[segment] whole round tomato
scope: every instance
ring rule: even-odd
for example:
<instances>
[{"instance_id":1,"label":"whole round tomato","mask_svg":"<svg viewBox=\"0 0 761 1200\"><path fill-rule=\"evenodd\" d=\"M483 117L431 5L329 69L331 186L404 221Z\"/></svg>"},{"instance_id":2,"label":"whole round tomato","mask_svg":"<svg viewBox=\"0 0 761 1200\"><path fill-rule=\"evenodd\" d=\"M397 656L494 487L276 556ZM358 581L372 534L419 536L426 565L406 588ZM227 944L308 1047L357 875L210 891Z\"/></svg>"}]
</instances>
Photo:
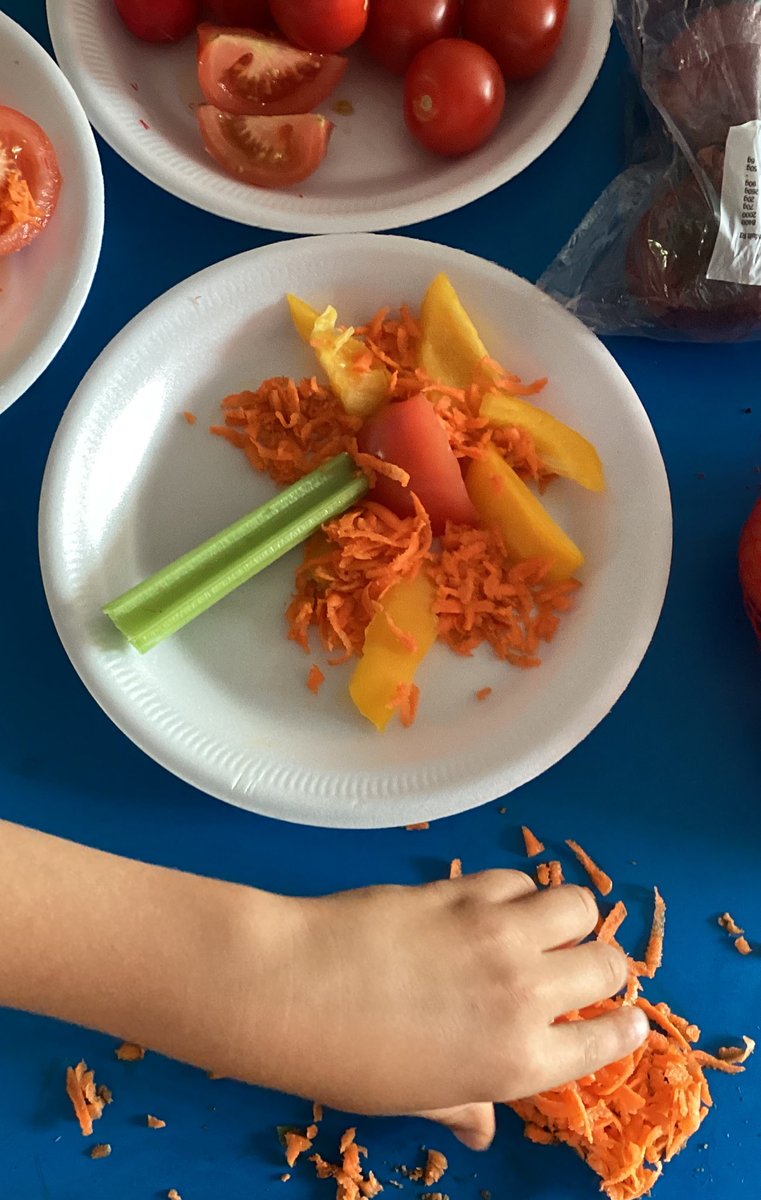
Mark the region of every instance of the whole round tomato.
<instances>
[{"instance_id":1,"label":"whole round tomato","mask_svg":"<svg viewBox=\"0 0 761 1200\"><path fill-rule=\"evenodd\" d=\"M370 54L379 64L392 73L404 74L418 50L437 39L455 37L459 31L461 19L461 0L372 0L364 42Z\"/></svg>"},{"instance_id":2,"label":"whole round tomato","mask_svg":"<svg viewBox=\"0 0 761 1200\"><path fill-rule=\"evenodd\" d=\"M222 168L239 181L262 187L285 187L302 181L314 172L324 159L334 124L321 115L309 113L286 116L242 116L223 112L211 105L197 105L196 114L206 149Z\"/></svg>"},{"instance_id":3,"label":"whole round tomato","mask_svg":"<svg viewBox=\"0 0 761 1200\"><path fill-rule=\"evenodd\" d=\"M20 250L43 230L56 207L61 184L61 176L54 148L42 128L30 118L11 108L0 106L0 257Z\"/></svg>"},{"instance_id":4,"label":"whole round tomato","mask_svg":"<svg viewBox=\"0 0 761 1200\"><path fill-rule=\"evenodd\" d=\"M404 112L407 125L414 137L427 148L442 155L453 156L469 152L483 143L493 132L499 121L505 102L505 84L498 64L485 48L463 39L440 39L423 48L412 61L405 78Z\"/></svg>"},{"instance_id":5,"label":"whole round tomato","mask_svg":"<svg viewBox=\"0 0 761 1200\"><path fill-rule=\"evenodd\" d=\"M347 59L337 55L322 55L296 48L284 40L244 29L202 23L198 28L199 45L198 62L199 83L207 101L223 111L241 115L277 115L305 113L316 107L337 87L347 68Z\"/></svg>"},{"instance_id":6,"label":"whole round tomato","mask_svg":"<svg viewBox=\"0 0 761 1200\"><path fill-rule=\"evenodd\" d=\"M299 47L323 53L334 53L347 48L359 39L366 27L368 14L368 0L270 0L270 10L275 21L286 38Z\"/></svg>"},{"instance_id":7,"label":"whole round tomato","mask_svg":"<svg viewBox=\"0 0 761 1200\"><path fill-rule=\"evenodd\" d=\"M570 0L464 0L463 19L463 35L488 49L497 61L506 79L512 81L527 79L542 71L554 56L562 36Z\"/></svg>"},{"instance_id":8,"label":"whole round tomato","mask_svg":"<svg viewBox=\"0 0 761 1200\"><path fill-rule=\"evenodd\" d=\"M200 18L200 0L115 0L117 10L128 29L141 40L152 42L173 42L182 39L194 29Z\"/></svg>"},{"instance_id":9,"label":"whole round tomato","mask_svg":"<svg viewBox=\"0 0 761 1200\"><path fill-rule=\"evenodd\" d=\"M206 0L206 5L212 17L218 24L241 27L249 29L261 29L269 27L271 24L268 0Z\"/></svg>"}]
</instances>

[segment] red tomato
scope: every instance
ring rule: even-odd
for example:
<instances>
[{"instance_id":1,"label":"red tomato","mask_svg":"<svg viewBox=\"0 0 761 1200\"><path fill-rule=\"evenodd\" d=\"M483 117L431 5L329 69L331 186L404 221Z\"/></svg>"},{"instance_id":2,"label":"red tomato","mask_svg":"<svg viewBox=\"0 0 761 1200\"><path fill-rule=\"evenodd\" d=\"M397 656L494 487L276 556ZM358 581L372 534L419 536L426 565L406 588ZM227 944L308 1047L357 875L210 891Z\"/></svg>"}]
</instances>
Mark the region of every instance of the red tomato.
<instances>
[{"instance_id":1,"label":"red tomato","mask_svg":"<svg viewBox=\"0 0 761 1200\"><path fill-rule=\"evenodd\" d=\"M238 116L226 113L210 105L199 105L196 110L204 143L209 154L230 174L241 181L262 187L283 187L302 181L314 172L324 159L334 123L314 113L289 116Z\"/></svg>"},{"instance_id":2,"label":"red tomato","mask_svg":"<svg viewBox=\"0 0 761 1200\"><path fill-rule=\"evenodd\" d=\"M381 66L396 74L403 74L418 51L435 39L454 37L459 33L461 18L461 0L372 0L366 34L364 40L369 52Z\"/></svg>"},{"instance_id":3,"label":"red tomato","mask_svg":"<svg viewBox=\"0 0 761 1200\"><path fill-rule=\"evenodd\" d=\"M30 118L11 108L0 106L0 257L12 253L22 248L42 231L55 210L61 185L61 176L54 148L42 128Z\"/></svg>"},{"instance_id":4,"label":"red tomato","mask_svg":"<svg viewBox=\"0 0 761 1200\"><path fill-rule=\"evenodd\" d=\"M443 155L452 156L469 152L483 143L497 127L504 105L505 84L497 63L485 49L463 39L440 39L421 50L410 65L405 78L405 120L410 131L426 148Z\"/></svg>"},{"instance_id":5,"label":"red tomato","mask_svg":"<svg viewBox=\"0 0 761 1200\"><path fill-rule=\"evenodd\" d=\"M271 13L282 32L293 43L301 47L323 53L333 53L345 49L357 41L364 31L368 14L368 0L270 0Z\"/></svg>"},{"instance_id":6,"label":"red tomato","mask_svg":"<svg viewBox=\"0 0 761 1200\"><path fill-rule=\"evenodd\" d=\"M429 515L434 536L443 533L446 521L464 524L478 524L477 514L466 490L458 461L450 446L446 431L429 401L422 394L403 401L393 402L365 421L358 438L360 449L406 470L410 477L408 487L379 475L370 495L400 516L414 515L412 492L416 494Z\"/></svg>"},{"instance_id":7,"label":"red tomato","mask_svg":"<svg viewBox=\"0 0 761 1200\"><path fill-rule=\"evenodd\" d=\"M236 26L252 29L259 29L268 28L271 24L268 0L206 0L206 5L214 21L221 25Z\"/></svg>"},{"instance_id":8,"label":"red tomato","mask_svg":"<svg viewBox=\"0 0 761 1200\"><path fill-rule=\"evenodd\" d=\"M739 570L746 610L761 644L761 499L756 504L742 532L739 549Z\"/></svg>"},{"instance_id":9,"label":"red tomato","mask_svg":"<svg viewBox=\"0 0 761 1200\"><path fill-rule=\"evenodd\" d=\"M143 40L151 42L173 42L182 39L194 29L200 18L200 0L115 0L117 9L125 24L134 35Z\"/></svg>"},{"instance_id":10,"label":"red tomato","mask_svg":"<svg viewBox=\"0 0 761 1200\"><path fill-rule=\"evenodd\" d=\"M464 36L483 46L495 57L507 81L528 79L545 68L555 53L562 36L570 0L464 0L463 25Z\"/></svg>"},{"instance_id":11,"label":"red tomato","mask_svg":"<svg viewBox=\"0 0 761 1200\"><path fill-rule=\"evenodd\" d=\"M335 89L345 73L347 60L337 55L322 55L299 49L280 39L258 35L246 30L203 24L198 28L199 40L198 72L201 88L208 102L227 112L244 115L278 115L309 112Z\"/></svg>"}]
</instances>

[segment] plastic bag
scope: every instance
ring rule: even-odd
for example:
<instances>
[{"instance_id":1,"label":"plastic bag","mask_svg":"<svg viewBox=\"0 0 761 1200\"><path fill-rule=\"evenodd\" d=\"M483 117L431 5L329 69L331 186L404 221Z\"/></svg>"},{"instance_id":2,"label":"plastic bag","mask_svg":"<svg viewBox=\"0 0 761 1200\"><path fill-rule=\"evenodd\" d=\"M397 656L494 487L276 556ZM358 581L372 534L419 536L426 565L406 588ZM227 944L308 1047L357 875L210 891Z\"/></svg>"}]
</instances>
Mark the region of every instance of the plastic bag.
<instances>
[{"instance_id":1,"label":"plastic bag","mask_svg":"<svg viewBox=\"0 0 761 1200\"><path fill-rule=\"evenodd\" d=\"M538 283L600 334L641 334L675 340L723 341L761 338L761 215L758 178L761 167L761 0L614 0L616 22L642 88L647 118L647 136L633 144L629 167L608 187Z\"/></svg>"}]
</instances>

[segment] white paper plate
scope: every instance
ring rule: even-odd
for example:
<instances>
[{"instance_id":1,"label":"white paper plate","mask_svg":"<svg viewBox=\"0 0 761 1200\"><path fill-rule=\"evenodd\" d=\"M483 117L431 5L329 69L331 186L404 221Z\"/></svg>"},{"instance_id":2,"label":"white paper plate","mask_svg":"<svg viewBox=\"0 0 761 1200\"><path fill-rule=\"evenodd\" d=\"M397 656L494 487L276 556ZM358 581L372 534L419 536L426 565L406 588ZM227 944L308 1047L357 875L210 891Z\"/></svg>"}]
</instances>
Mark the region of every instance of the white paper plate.
<instances>
[{"instance_id":1,"label":"white paper plate","mask_svg":"<svg viewBox=\"0 0 761 1200\"><path fill-rule=\"evenodd\" d=\"M336 122L327 158L317 173L300 186L273 192L242 185L221 171L205 152L191 105L203 98L197 83L194 38L172 47L146 45L130 35L121 22L113 3L102 0L47 0L48 20L58 61L74 85L94 126L116 151L141 173L173 194L205 210L247 224L278 230L307 233L389 229L451 211L489 192L519 173L549 147L580 108L598 73L609 42L612 14L610 0L577 0L571 6L563 42L549 69L535 80L510 90L501 128L487 144L471 155L450 162L428 154L412 141L403 124L401 82L365 59L361 51L352 51L350 69L336 96L350 99L355 111L349 118L331 112L332 96L321 109Z\"/></svg>"},{"instance_id":2,"label":"white paper plate","mask_svg":"<svg viewBox=\"0 0 761 1200\"><path fill-rule=\"evenodd\" d=\"M88 373L66 411L50 455L41 502L40 547L46 595L63 644L86 685L113 720L143 749L176 774L213 795L265 814L303 823L361 827L397 825L444 816L496 798L544 771L579 743L607 713L628 684L651 638L662 604L670 561L671 512L664 466L649 421L629 382L596 337L536 288L493 264L442 246L393 236L338 235L292 241L242 254L202 271L157 300L113 340ZM316 698L305 685L312 658L286 639L284 615L301 551L294 552L144 657L131 649L100 613L103 604L268 497L274 487L249 467L242 453L206 431L220 416L220 399L274 374L312 374L311 354L292 331L283 293L293 290L320 306L332 299L346 320L361 322L386 301L419 303L428 283L442 269L449 273L492 353L525 378L550 375L542 403L597 442L610 482L606 494L593 495L564 480L553 485L547 502L587 553L581 597L536 671L512 669L485 651L465 660L437 645L419 670L422 699L416 724L407 731L396 722L381 736L353 709L347 690L351 667L325 667L327 681ZM494 692L487 702L475 701L474 692L489 685ZM187 425L183 410L197 414L197 426Z\"/></svg>"},{"instance_id":3,"label":"white paper plate","mask_svg":"<svg viewBox=\"0 0 761 1200\"><path fill-rule=\"evenodd\" d=\"M51 57L26 31L0 11L0 104L18 109L42 126L54 144L64 182L56 212L45 230L28 248L0 259L0 413L28 389L54 357L69 335L89 292L100 252L104 214L103 183L100 162L92 132L74 91Z\"/></svg>"}]
</instances>

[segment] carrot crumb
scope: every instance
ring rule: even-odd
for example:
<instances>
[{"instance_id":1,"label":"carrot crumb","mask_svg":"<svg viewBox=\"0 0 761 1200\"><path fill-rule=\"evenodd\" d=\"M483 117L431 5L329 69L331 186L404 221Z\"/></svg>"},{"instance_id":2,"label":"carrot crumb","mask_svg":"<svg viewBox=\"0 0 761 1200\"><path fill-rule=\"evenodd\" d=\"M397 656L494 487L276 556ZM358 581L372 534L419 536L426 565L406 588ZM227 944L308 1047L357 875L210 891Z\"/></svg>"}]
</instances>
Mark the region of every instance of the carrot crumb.
<instances>
[{"instance_id":1,"label":"carrot crumb","mask_svg":"<svg viewBox=\"0 0 761 1200\"><path fill-rule=\"evenodd\" d=\"M290 1181L291 1177L291 1173L285 1173L280 1176L280 1181L285 1183L286 1182Z\"/></svg>"},{"instance_id":2,"label":"carrot crumb","mask_svg":"<svg viewBox=\"0 0 761 1200\"><path fill-rule=\"evenodd\" d=\"M112 1149L111 1145L107 1143L94 1145L90 1151L90 1157L93 1159L101 1159L110 1156Z\"/></svg>"},{"instance_id":3,"label":"carrot crumb","mask_svg":"<svg viewBox=\"0 0 761 1200\"><path fill-rule=\"evenodd\" d=\"M405 826L406 831L424 831L430 829L430 824L427 820L423 822L415 823Z\"/></svg>"},{"instance_id":4,"label":"carrot crumb","mask_svg":"<svg viewBox=\"0 0 761 1200\"><path fill-rule=\"evenodd\" d=\"M482 701L486 700L492 694L493 690L491 687L487 686L476 691L475 695L477 700Z\"/></svg>"},{"instance_id":5,"label":"carrot crumb","mask_svg":"<svg viewBox=\"0 0 761 1200\"><path fill-rule=\"evenodd\" d=\"M286 1130L284 1135L286 1158L289 1167L293 1167L299 1156L312 1148L312 1143L310 1139L292 1130Z\"/></svg>"},{"instance_id":6,"label":"carrot crumb","mask_svg":"<svg viewBox=\"0 0 761 1200\"><path fill-rule=\"evenodd\" d=\"M427 1159L423 1175L423 1183L428 1186L438 1183L444 1175L448 1167L448 1161L446 1157L443 1153L436 1150L429 1150L427 1154Z\"/></svg>"},{"instance_id":7,"label":"carrot crumb","mask_svg":"<svg viewBox=\"0 0 761 1200\"><path fill-rule=\"evenodd\" d=\"M167 1200L183 1200L179 1193L176 1189L173 1188L169 1190Z\"/></svg>"},{"instance_id":8,"label":"carrot crumb","mask_svg":"<svg viewBox=\"0 0 761 1200\"><path fill-rule=\"evenodd\" d=\"M454 879L462 877L463 872L462 861L460 858L456 858L451 861L450 865L449 878Z\"/></svg>"},{"instance_id":9,"label":"carrot crumb","mask_svg":"<svg viewBox=\"0 0 761 1200\"><path fill-rule=\"evenodd\" d=\"M548 863L549 887L557 887L563 884L564 880L564 876L561 863L557 860L553 860Z\"/></svg>"},{"instance_id":10,"label":"carrot crumb","mask_svg":"<svg viewBox=\"0 0 761 1200\"><path fill-rule=\"evenodd\" d=\"M144 1059L146 1052L144 1048L134 1043L124 1042L114 1051L118 1060L127 1062L138 1061Z\"/></svg>"},{"instance_id":11,"label":"carrot crumb","mask_svg":"<svg viewBox=\"0 0 761 1200\"><path fill-rule=\"evenodd\" d=\"M756 1041L746 1035L743 1035L744 1046L720 1047L717 1053L717 1057L724 1061L732 1063L744 1063L756 1049Z\"/></svg>"},{"instance_id":12,"label":"carrot crumb","mask_svg":"<svg viewBox=\"0 0 761 1200\"><path fill-rule=\"evenodd\" d=\"M738 936L744 934L744 929L740 927L729 913L726 912L718 918L718 923L725 931L734 936Z\"/></svg>"},{"instance_id":13,"label":"carrot crumb","mask_svg":"<svg viewBox=\"0 0 761 1200\"><path fill-rule=\"evenodd\" d=\"M166 1127L166 1123L165 1121L154 1116L155 1115L147 1114L146 1120L148 1127L152 1129L162 1129Z\"/></svg>"},{"instance_id":14,"label":"carrot crumb","mask_svg":"<svg viewBox=\"0 0 761 1200\"><path fill-rule=\"evenodd\" d=\"M528 826L521 826L525 845L525 849L527 857L533 857L544 852L545 846L533 833Z\"/></svg>"},{"instance_id":15,"label":"carrot crumb","mask_svg":"<svg viewBox=\"0 0 761 1200\"><path fill-rule=\"evenodd\" d=\"M542 886L549 886L550 882L550 864L545 862L537 865L536 872L537 883Z\"/></svg>"},{"instance_id":16,"label":"carrot crumb","mask_svg":"<svg viewBox=\"0 0 761 1200\"><path fill-rule=\"evenodd\" d=\"M751 947L748 941L744 936L736 937L734 944L739 953L743 955L747 955L751 953Z\"/></svg>"},{"instance_id":17,"label":"carrot crumb","mask_svg":"<svg viewBox=\"0 0 761 1200\"><path fill-rule=\"evenodd\" d=\"M325 680L325 676L321 669L316 664L312 664L307 679L307 685L312 693L317 694Z\"/></svg>"},{"instance_id":18,"label":"carrot crumb","mask_svg":"<svg viewBox=\"0 0 761 1200\"><path fill-rule=\"evenodd\" d=\"M186 410L183 414L184 418L188 424L192 426L196 425L197 421L197 417L194 413Z\"/></svg>"},{"instance_id":19,"label":"carrot crumb","mask_svg":"<svg viewBox=\"0 0 761 1200\"><path fill-rule=\"evenodd\" d=\"M582 866L586 871L591 881L604 897L609 895L613 888L613 883L609 875L601 869L579 844L571 839L566 839L566 843L572 851Z\"/></svg>"},{"instance_id":20,"label":"carrot crumb","mask_svg":"<svg viewBox=\"0 0 761 1200\"><path fill-rule=\"evenodd\" d=\"M317 1125L313 1123L308 1126L305 1133L306 1138L312 1141L316 1138L318 1133L318 1129Z\"/></svg>"},{"instance_id":21,"label":"carrot crumb","mask_svg":"<svg viewBox=\"0 0 761 1200\"><path fill-rule=\"evenodd\" d=\"M324 1112L322 1103L317 1102L313 1102L313 1121L317 1123L321 1122L323 1119Z\"/></svg>"},{"instance_id":22,"label":"carrot crumb","mask_svg":"<svg viewBox=\"0 0 761 1200\"><path fill-rule=\"evenodd\" d=\"M82 1059L74 1068L68 1067L66 1073L66 1091L71 1101L83 1135L90 1136L93 1131L93 1122L101 1117L105 1106L112 1097L109 1090L96 1088L93 1070L88 1070L86 1062Z\"/></svg>"}]
</instances>

